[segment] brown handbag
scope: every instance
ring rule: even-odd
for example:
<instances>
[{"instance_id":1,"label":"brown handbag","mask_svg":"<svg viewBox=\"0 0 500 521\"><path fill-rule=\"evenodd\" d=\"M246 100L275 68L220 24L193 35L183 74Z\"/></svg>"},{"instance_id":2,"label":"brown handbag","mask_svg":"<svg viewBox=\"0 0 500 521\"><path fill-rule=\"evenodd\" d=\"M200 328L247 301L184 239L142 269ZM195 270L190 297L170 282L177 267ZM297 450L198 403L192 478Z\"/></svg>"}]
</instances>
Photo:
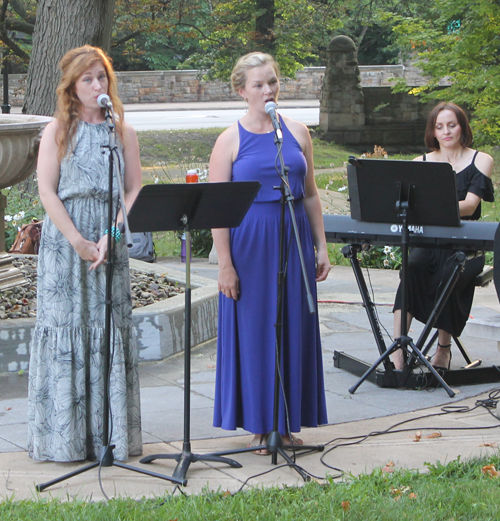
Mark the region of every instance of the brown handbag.
<instances>
[{"instance_id":1,"label":"brown handbag","mask_svg":"<svg viewBox=\"0 0 500 521\"><path fill-rule=\"evenodd\" d=\"M22 225L21 229L18 233L9 253L28 254L38 254L42 229L43 220L32 219L31 223Z\"/></svg>"}]
</instances>

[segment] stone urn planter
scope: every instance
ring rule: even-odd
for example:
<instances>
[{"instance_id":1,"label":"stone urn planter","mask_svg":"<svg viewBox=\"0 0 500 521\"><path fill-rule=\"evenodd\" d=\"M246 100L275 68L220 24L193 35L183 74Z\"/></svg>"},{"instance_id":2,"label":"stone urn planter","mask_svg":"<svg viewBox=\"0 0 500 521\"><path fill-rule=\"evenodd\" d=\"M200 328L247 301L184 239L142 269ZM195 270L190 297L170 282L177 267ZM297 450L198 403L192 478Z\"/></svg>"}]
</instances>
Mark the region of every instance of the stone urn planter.
<instances>
[{"instance_id":1,"label":"stone urn planter","mask_svg":"<svg viewBox=\"0 0 500 521\"><path fill-rule=\"evenodd\" d=\"M0 189L12 186L24 180L32 174L36 166L38 147L42 131L52 118L44 116L15 114L0 114ZM6 196L0 194L0 290L19 284L23 279L21 272L12 266L10 256L5 251L5 241L4 216L7 200Z\"/></svg>"}]
</instances>

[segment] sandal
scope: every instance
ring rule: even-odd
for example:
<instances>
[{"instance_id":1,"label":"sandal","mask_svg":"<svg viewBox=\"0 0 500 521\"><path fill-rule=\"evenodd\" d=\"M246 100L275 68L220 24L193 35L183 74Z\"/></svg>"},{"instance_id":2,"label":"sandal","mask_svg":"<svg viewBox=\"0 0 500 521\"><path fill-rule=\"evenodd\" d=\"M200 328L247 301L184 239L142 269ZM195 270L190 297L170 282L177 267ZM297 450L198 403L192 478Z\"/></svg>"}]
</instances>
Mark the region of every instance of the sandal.
<instances>
[{"instance_id":1,"label":"sandal","mask_svg":"<svg viewBox=\"0 0 500 521\"><path fill-rule=\"evenodd\" d=\"M451 348L451 343L446 345L442 345L438 342L437 347L443 349L448 350L449 352L450 357L449 358L447 367L441 366L439 366L432 364L435 369L438 370L442 371L446 371L450 370L451 361L452 357Z\"/></svg>"},{"instance_id":2,"label":"sandal","mask_svg":"<svg viewBox=\"0 0 500 521\"><path fill-rule=\"evenodd\" d=\"M247 446L248 448L253 447L257 447L266 446L268 434L256 434ZM266 456L272 454L266 447L252 451L255 455Z\"/></svg>"},{"instance_id":3,"label":"sandal","mask_svg":"<svg viewBox=\"0 0 500 521\"><path fill-rule=\"evenodd\" d=\"M304 443L302 439L292 435L290 436L287 435L283 436L283 442L285 447L299 447L303 445Z\"/></svg>"}]
</instances>

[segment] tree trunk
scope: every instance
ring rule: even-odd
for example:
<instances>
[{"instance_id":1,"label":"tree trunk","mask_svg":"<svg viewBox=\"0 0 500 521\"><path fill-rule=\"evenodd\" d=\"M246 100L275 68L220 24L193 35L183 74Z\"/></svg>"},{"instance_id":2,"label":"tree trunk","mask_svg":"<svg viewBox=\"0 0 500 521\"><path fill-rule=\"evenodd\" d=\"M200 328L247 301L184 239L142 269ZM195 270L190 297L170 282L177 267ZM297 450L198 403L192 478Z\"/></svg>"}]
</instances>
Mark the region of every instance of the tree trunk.
<instances>
[{"instance_id":1,"label":"tree trunk","mask_svg":"<svg viewBox=\"0 0 500 521\"><path fill-rule=\"evenodd\" d=\"M275 4L275 0L256 0L256 9L259 10L264 9L263 13L256 18L256 42L259 48L259 50L273 54L275 49L274 42L274 36Z\"/></svg>"},{"instance_id":2,"label":"tree trunk","mask_svg":"<svg viewBox=\"0 0 500 521\"><path fill-rule=\"evenodd\" d=\"M68 50L87 44L99 47L109 51L110 46L115 0L39 0L33 39L33 45L27 77L27 84L23 112L28 114L53 115L56 105L56 99L55 90L60 78L58 66L59 61Z\"/></svg>"}]
</instances>

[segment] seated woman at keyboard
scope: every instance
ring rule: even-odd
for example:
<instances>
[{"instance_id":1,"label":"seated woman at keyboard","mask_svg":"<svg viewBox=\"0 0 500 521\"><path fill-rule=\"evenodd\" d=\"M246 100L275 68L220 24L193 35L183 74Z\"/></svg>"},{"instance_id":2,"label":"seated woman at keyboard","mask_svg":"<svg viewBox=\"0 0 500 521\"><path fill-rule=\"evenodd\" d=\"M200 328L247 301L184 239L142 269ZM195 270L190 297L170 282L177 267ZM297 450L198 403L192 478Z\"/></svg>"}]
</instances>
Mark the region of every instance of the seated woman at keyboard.
<instances>
[{"instance_id":1,"label":"seated woman at keyboard","mask_svg":"<svg viewBox=\"0 0 500 521\"><path fill-rule=\"evenodd\" d=\"M462 109L453 103L440 102L431 112L428 117L425 142L431 152L414 159L418 161L449 162L456 173L460 215L461 219L478 220L481 215L481 200L493 202L493 186L490 178L493 170L493 159L488 154L471 149L472 134L467 117ZM409 257L407 276L408 286L408 328L413 317L426 324L434 307L443 277L453 268L447 261L454 252L449 250L433 248L412 248ZM484 256L480 256L466 262L465 267L435 324L439 331L437 350L431 362L436 369L449 370L451 361L451 336L459 337L469 316L474 294L474 279L484 268ZM394 308L394 337L398 339L401 335L401 319L402 297L400 285L397 293ZM391 357L396 370L402 370L405 362L403 351L399 348Z\"/></svg>"}]
</instances>

